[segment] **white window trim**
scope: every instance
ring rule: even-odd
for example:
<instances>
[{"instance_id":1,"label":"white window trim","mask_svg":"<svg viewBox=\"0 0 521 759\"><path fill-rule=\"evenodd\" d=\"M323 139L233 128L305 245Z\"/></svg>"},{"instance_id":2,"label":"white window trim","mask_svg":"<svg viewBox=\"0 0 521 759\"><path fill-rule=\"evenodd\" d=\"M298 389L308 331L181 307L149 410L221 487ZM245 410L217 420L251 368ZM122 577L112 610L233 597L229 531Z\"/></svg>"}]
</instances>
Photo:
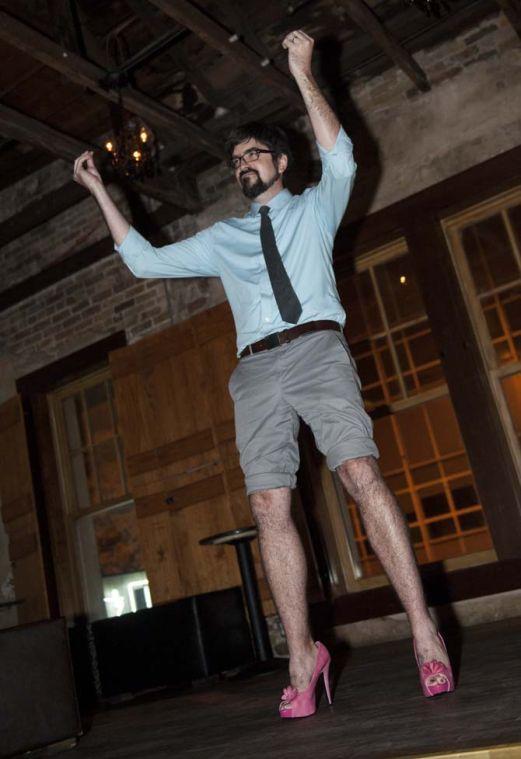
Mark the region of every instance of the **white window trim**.
<instances>
[{"instance_id":1,"label":"white window trim","mask_svg":"<svg viewBox=\"0 0 521 759\"><path fill-rule=\"evenodd\" d=\"M519 481L521 486L521 452L511 415L501 385L501 379L521 372L521 362L513 362L499 367L479 298L475 290L473 279L461 241L460 233L463 228L503 212L509 208L521 204L521 187L517 187L451 216L444 218L441 222L447 243L483 360L488 370L488 380L506 436ZM514 250L514 254L521 268L521 253L518 249L511 229L507 226L507 233Z\"/></svg>"}]
</instances>

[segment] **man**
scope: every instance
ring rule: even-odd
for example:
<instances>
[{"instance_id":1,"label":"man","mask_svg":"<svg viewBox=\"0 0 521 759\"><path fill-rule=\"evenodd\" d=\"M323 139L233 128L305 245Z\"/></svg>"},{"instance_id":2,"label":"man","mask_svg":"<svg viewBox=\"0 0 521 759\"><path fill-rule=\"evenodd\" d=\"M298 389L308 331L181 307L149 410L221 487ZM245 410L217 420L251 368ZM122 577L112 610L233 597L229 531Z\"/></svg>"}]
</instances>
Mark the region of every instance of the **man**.
<instances>
[{"instance_id":1,"label":"man","mask_svg":"<svg viewBox=\"0 0 521 759\"><path fill-rule=\"evenodd\" d=\"M181 242L154 249L123 217L104 188L89 151L75 161L75 180L89 189L99 203L119 253L137 277L221 276L237 327L239 362L228 383L235 407L236 437L251 507L259 532L260 547L267 578L288 639L291 685L284 692L279 711L283 717L307 716L315 711L314 687L321 673L326 681L330 657L323 644L314 644L309 630L306 597L306 564L302 546L290 513L291 490L295 485L298 462L297 435L300 415L311 427L318 446L360 509L369 539L402 602L411 625L422 686L425 696L454 689L446 650L427 609L405 521L377 466L378 451L372 437L372 424L362 405L359 379L342 330L346 315L339 301L332 265L333 240L347 205L356 168L352 155L352 144L317 85L311 73L313 39L300 29L287 35L282 44L288 52L289 69L300 90L315 134L323 168L320 184L295 197L282 185L290 154L284 133L276 128L252 124L235 131L226 145L231 165L243 193L253 201L246 217L227 219Z\"/></svg>"}]
</instances>

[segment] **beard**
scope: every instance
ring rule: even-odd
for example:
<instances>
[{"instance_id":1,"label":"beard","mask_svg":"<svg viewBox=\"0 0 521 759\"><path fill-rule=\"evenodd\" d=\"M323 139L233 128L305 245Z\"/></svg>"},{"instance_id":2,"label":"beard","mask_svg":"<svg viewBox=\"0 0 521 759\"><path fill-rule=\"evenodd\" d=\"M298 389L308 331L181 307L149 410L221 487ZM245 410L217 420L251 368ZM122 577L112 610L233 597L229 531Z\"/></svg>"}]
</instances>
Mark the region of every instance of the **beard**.
<instances>
[{"instance_id":1,"label":"beard","mask_svg":"<svg viewBox=\"0 0 521 759\"><path fill-rule=\"evenodd\" d=\"M251 169L247 172L243 172L240 177L240 182L243 193L248 199L254 199L267 190L280 178L281 174L280 172L276 171L273 177L266 182L261 179L257 171Z\"/></svg>"}]
</instances>

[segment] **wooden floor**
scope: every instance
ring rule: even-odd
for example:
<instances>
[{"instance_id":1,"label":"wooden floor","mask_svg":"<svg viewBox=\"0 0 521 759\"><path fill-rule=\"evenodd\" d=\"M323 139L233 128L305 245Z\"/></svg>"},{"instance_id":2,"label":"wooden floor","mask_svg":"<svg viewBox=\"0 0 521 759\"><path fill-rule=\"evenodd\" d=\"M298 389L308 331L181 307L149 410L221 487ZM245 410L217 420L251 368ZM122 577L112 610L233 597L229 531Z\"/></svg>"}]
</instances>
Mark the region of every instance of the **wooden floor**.
<instances>
[{"instance_id":1,"label":"wooden floor","mask_svg":"<svg viewBox=\"0 0 521 759\"><path fill-rule=\"evenodd\" d=\"M333 707L329 707L322 693L318 714L303 720L281 720L277 715L278 697L287 681L284 671L262 675L246 681L224 682L173 697L132 703L99 712L71 755L80 759L168 759L183 757L194 759L394 759L400 757L423 757L430 754L465 756L465 750L521 744L521 618L467 629L451 636L449 650L459 672L459 686L454 694L427 700L421 694L409 642L403 641L358 649L334 656L336 681ZM497 755L510 759L521 756L521 746ZM474 756L496 756L485 753Z\"/></svg>"}]
</instances>

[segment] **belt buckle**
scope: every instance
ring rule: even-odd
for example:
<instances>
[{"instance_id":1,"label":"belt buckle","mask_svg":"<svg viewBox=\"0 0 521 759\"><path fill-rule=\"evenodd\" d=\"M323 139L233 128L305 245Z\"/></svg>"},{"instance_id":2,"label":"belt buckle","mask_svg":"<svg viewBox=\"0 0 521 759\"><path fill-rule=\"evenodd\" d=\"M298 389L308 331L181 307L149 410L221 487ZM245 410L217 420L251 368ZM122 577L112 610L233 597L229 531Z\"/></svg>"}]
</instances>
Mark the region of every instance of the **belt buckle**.
<instances>
[{"instance_id":1,"label":"belt buckle","mask_svg":"<svg viewBox=\"0 0 521 759\"><path fill-rule=\"evenodd\" d=\"M291 342L291 338L289 337L288 330L284 330L276 334L278 339L279 345L280 345Z\"/></svg>"},{"instance_id":2,"label":"belt buckle","mask_svg":"<svg viewBox=\"0 0 521 759\"><path fill-rule=\"evenodd\" d=\"M278 337L280 333L273 333L270 335L266 336L263 340L266 344L268 350L279 346L280 342Z\"/></svg>"}]
</instances>

